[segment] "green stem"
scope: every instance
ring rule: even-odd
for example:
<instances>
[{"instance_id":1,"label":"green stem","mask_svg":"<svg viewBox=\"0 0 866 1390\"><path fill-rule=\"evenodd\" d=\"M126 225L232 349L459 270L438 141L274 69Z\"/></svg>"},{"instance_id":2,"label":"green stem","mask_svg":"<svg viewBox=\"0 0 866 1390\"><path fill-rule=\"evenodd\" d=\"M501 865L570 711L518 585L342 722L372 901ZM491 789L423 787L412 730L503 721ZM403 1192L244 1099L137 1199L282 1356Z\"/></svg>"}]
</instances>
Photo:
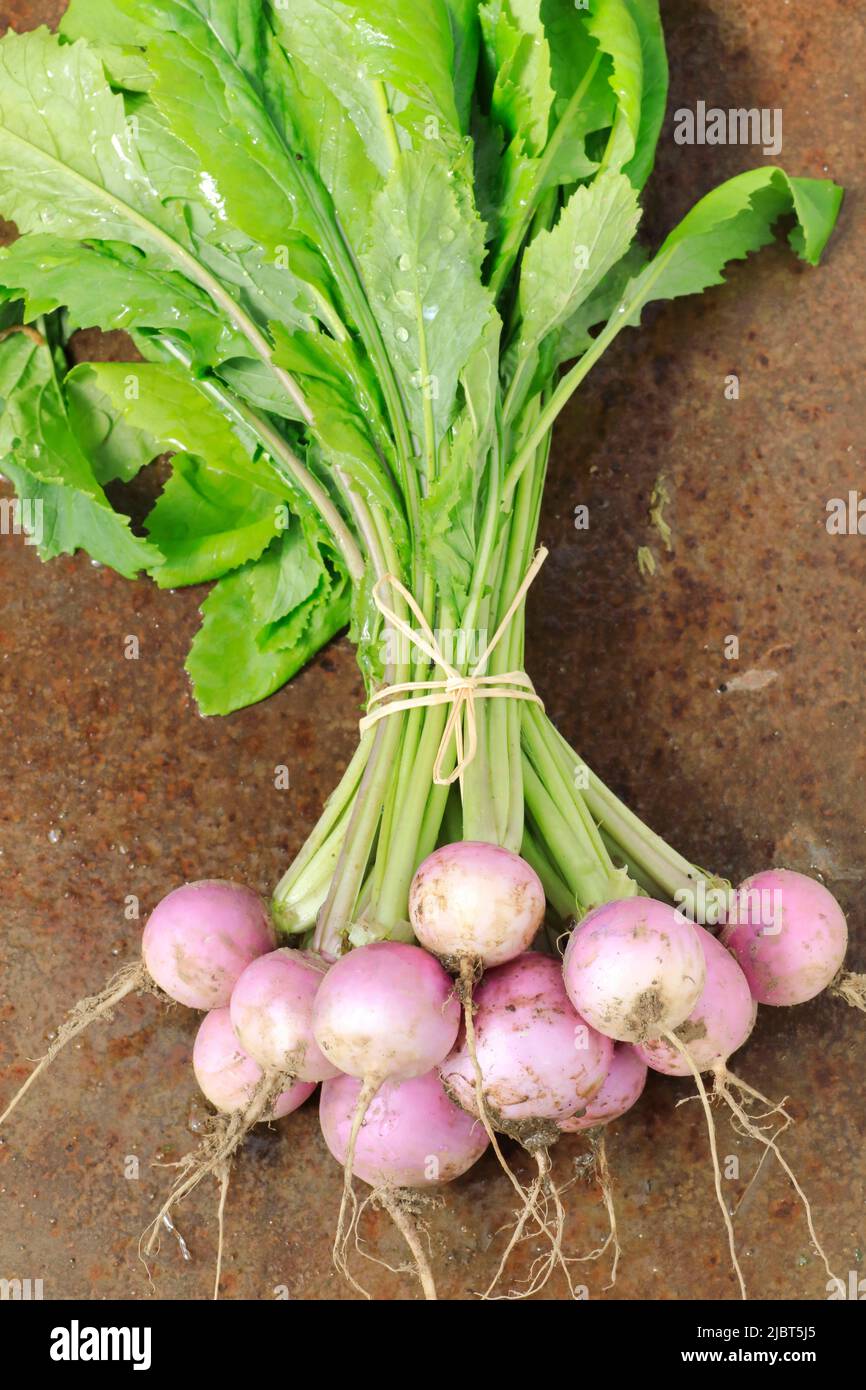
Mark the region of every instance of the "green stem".
<instances>
[{"instance_id":1,"label":"green stem","mask_svg":"<svg viewBox=\"0 0 866 1390\"><path fill-rule=\"evenodd\" d=\"M357 791L373 742L373 731L368 731L362 738L337 787L328 799L322 814L310 835L277 886L273 896L273 911L279 925L284 927L284 919L291 911L294 898L306 896L309 882L319 883L319 871L316 867L323 857L331 864L334 835L340 826Z\"/></svg>"},{"instance_id":2,"label":"green stem","mask_svg":"<svg viewBox=\"0 0 866 1390\"><path fill-rule=\"evenodd\" d=\"M525 861L534 869L542 883L546 898L558 916L564 921L574 916L576 903L569 889L555 869L530 828L527 824L524 831L520 852Z\"/></svg>"},{"instance_id":3,"label":"green stem","mask_svg":"<svg viewBox=\"0 0 866 1390\"><path fill-rule=\"evenodd\" d=\"M710 885L722 885L724 881L706 873L691 863L651 829L617 797L613 794L581 758L571 748L553 725L549 724L549 739L559 745L562 768L571 767L573 776L580 768L582 772L581 798L590 813L609 835L626 859L632 862L673 901L684 892L692 892L696 883L702 879Z\"/></svg>"},{"instance_id":4,"label":"green stem","mask_svg":"<svg viewBox=\"0 0 866 1390\"><path fill-rule=\"evenodd\" d=\"M524 470L532 461L539 446L551 430L558 416L575 391L621 330L627 325L628 315L624 313L615 319L611 319L593 343L571 370L562 377L540 414L538 420L527 436L519 453L510 466L505 480L504 491L507 502Z\"/></svg>"},{"instance_id":5,"label":"green stem","mask_svg":"<svg viewBox=\"0 0 866 1390\"><path fill-rule=\"evenodd\" d=\"M607 877L599 868L597 860L575 836L573 827L547 789L528 756L524 756L523 773L525 800L538 832L538 840L582 910L586 910L606 900Z\"/></svg>"}]
</instances>

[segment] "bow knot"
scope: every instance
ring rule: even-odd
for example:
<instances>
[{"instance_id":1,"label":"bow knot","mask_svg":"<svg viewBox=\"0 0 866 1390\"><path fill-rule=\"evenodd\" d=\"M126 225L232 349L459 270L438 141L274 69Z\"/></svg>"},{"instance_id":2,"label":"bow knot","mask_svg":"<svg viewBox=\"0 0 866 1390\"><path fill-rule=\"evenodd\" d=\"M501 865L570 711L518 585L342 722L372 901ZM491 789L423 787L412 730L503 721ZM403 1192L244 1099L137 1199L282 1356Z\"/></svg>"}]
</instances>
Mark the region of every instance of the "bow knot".
<instances>
[{"instance_id":1,"label":"bow knot","mask_svg":"<svg viewBox=\"0 0 866 1390\"><path fill-rule=\"evenodd\" d=\"M367 715L359 722L362 733L393 713L424 707L451 705L433 768L433 780L436 785L448 786L459 779L462 787L463 774L477 755L478 737L475 700L485 698L506 698L530 701L544 707L525 671L514 671L493 675L483 674L486 664L514 617L548 554L543 546L538 552L494 635L471 672L461 673L445 657L435 635L415 599L395 575L388 574L378 580L372 591L373 602L381 615L444 673L444 679L403 682L388 686L370 696ZM402 597L418 623L415 630L385 603L381 592L386 585ZM453 739L456 752L456 764L451 774L445 777L442 770Z\"/></svg>"}]
</instances>

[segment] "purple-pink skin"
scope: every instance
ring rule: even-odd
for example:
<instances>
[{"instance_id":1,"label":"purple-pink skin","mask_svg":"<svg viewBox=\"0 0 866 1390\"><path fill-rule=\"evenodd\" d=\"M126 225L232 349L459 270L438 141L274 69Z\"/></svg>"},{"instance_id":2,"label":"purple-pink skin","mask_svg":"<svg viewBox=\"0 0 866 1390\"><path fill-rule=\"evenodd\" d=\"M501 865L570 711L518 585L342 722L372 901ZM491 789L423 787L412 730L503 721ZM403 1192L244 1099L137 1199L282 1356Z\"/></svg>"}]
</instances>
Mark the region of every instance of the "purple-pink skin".
<instances>
[{"instance_id":1,"label":"purple-pink skin","mask_svg":"<svg viewBox=\"0 0 866 1390\"><path fill-rule=\"evenodd\" d=\"M264 1072L243 1049L234 1034L228 1007L210 1011L201 1022L193 1048L193 1067L197 1082L204 1095L217 1110L230 1114L244 1109L252 1097L253 1092ZM279 1119L297 1109L316 1089L315 1084L297 1081L280 1094L267 1118Z\"/></svg>"},{"instance_id":2,"label":"purple-pink skin","mask_svg":"<svg viewBox=\"0 0 866 1390\"><path fill-rule=\"evenodd\" d=\"M370 1103L357 1137L352 1172L373 1187L426 1187L449 1183L466 1172L482 1155L489 1142L482 1125L449 1099L435 1069L404 1082L385 1082ZM324 1082L320 1099L320 1127L331 1154L344 1166L351 1129L363 1082L348 1075Z\"/></svg>"},{"instance_id":3,"label":"purple-pink skin","mask_svg":"<svg viewBox=\"0 0 866 1390\"><path fill-rule=\"evenodd\" d=\"M143 932L142 949L144 964L154 982L174 1001L200 1011L228 1006L234 984L251 961L275 948L274 931L262 900L249 888L229 881L203 880L183 885L165 896L152 912Z\"/></svg>"},{"instance_id":4,"label":"purple-pink skin","mask_svg":"<svg viewBox=\"0 0 866 1390\"><path fill-rule=\"evenodd\" d=\"M259 1066L265 1069L286 1072L303 1081L318 1082L338 1075L338 1070L322 1053L315 1041L312 1030L313 1003L328 966L312 952L281 948L260 957L247 966L234 987L230 1003L231 1022L240 1044Z\"/></svg>"},{"instance_id":5,"label":"purple-pink skin","mask_svg":"<svg viewBox=\"0 0 866 1390\"><path fill-rule=\"evenodd\" d=\"M745 975L735 960L713 935L697 925L706 964L706 978L703 990L694 1008L686 1020L676 1028L675 1034L687 1049L697 1069L703 1073L723 1063L746 1042L754 1026L756 1009ZM636 1045L635 1052L654 1070L673 1076L692 1075L692 1070L683 1056L665 1039Z\"/></svg>"},{"instance_id":6,"label":"purple-pink skin","mask_svg":"<svg viewBox=\"0 0 866 1390\"><path fill-rule=\"evenodd\" d=\"M459 1029L460 1009L451 979L433 956L417 946L395 942L378 942L352 950L330 967L318 990L313 1009L313 1033L318 1046L339 1071L372 1082L407 1080L431 1070L449 1053Z\"/></svg>"},{"instance_id":7,"label":"purple-pink skin","mask_svg":"<svg viewBox=\"0 0 866 1390\"><path fill-rule=\"evenodd\" d=\"M825 886L806 875L784 869L770 869L746 879L736 891L734 903L720 938L739 964L758 1003L777 1006L803 1003L819 994L831 983L843 964L848 942L847 922L839 904Z\"/></svg>"},{"instance_id":8,"label":"purple-pink skin","mask_svg":"<svg viewBox=\"0 0 866 1390\"><path fill-rule=\"evenodd\" d=\"M492 1113L512 1122L528 1119L562 1119L582 1107L601 1086L612 1062L613 1044L587 1024L571 1005L565 990L559 961L529 951L486 973L474 992L476 1051L482 1074L485 1098ZM463 1029L456 1047L438 1069L449 1092L466 1111L478 1115L475 1072Z\"/></svg>"},{"instance_id":9,"label":"purple-pink skin","mask_svg":"<svg viewBox=\"0 0 866 1390\"><path fill-rule=\"evenodd\" d=\"M423 946L440 958L480 960L486 968L501 965L529 947L542 923L545 910L545 895L537 874L520 856L500 847L485 843L464 841L437 848L418 868L410 889L409 914L414 933Z\"/></svg>"},{"instance_id":10,"label":"purple-pink skin","mask_svg":"<svg viewBox=\"0 0 866 1390\"><path fill-rule=\"evenodd\" d=\"M559 1128L564 1133L577 1133L605 1124L621 1117L637 1102L644 1090L648 1069L635 1048L628 1044L616 1043L609 1071L602 1085L583 1110L559 1122Z\"/></svg>"},{"instance_id":11,"label":"purple-pink skin","mask_svg":"<svg viewBox=\"0 0 866 1390\"><path fill-rule=\"evenodd\" d=\"M574 1007L597 1030L618 1041L634 1043L654 1039L684 1023L699 998L705 979L704 956L695 926L673 907L645 896L612 901L591 911L572 932L564 957L562 969L566 988Z\"/></svg>"}]
</instances>

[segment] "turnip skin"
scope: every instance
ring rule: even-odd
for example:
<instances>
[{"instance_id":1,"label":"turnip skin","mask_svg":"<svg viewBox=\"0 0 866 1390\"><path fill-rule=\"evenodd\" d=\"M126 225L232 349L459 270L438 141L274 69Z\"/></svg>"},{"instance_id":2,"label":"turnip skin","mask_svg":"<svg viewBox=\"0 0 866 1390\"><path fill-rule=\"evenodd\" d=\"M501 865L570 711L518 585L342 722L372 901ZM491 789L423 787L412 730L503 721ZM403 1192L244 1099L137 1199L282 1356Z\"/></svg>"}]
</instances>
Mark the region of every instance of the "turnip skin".
<instances>
[{"instance_id":1,"label":"turnip skin","mask_svg":"<svg viewBox=\"0 0 866 1390\"><path fill-rule=\"evenodd\" d=\"M434 957L417 946L396 942L378 942L355 949L332 965L318 989L313 1009L313 1036L327 1059L341 1071L376 1086L386 1080L403 1081L431 1070L449 1053L459 1029L460 1009L450 977Z\"/></svg>"},{"instance_id":2,"label":"turnip skin","mask_svg":"<svg viewBox=\"0 0 866 1390\"><path fill-rule=\"evenodd\" d=\"M292 1073L300 1081L320 1082L338 1075L339 1071L322 1053L315 1041L312 1029L313 1003L328 966L313 952L281 948L260 957L248 965L234 986L229 1007L233 1028L240 1044L262 1069Z\"/></svg>"},{"instance_id":3,"label":"turnip skin","mask_svg":"<svg viewBox=\"0 0 866 1390\"><path fill-rule=\"evenodd\" d=\"M492 1114L509 1123L532 1119L563 1119L587 1102L603 1083L613 1057L613 1044L586 1023L573 1007L565 990L559 961L527 951L515 959L486 973L474 993L476 1048L483 1079L485 1100ZM463 1029L456 1045L439 1069L448 1090L465 1110L478 1116L475 1072Z\"/></svg>"},{"instance_id":4,"label":"turnip skin","mask_svg":"<svg viewBox=\"0 0 866 1390\"><path fill-rule=\"evenodd\" d=\"M403 1082L385 1082L368 1108L356 1142L352 1173L374 1187L428 1187L446 1184L465 1173L487 1149L489 1141L481 1125L449 1098L435 1069ZM345 1164L353 1118L362 1087L360 1079L343 1075L323 1083L319 1109L322 1132L331 1153L340 1164Z\"/></svg>"},{"instance_id":5,"label":"turnip skin","mask_svg":"<svg viewBox=\"0 0 866 1390\"><path fill-rule=\"evenodd\" d=\"M746 1042L754 1026L756 1010L747 979L732 955L704 928L697 926L706 964L706 980L700 997L685 1022L675 1030L678 1038L687 1047L693 1061L700 1071L711 1071L724 1062ZM691 1069L681 1054L665 1038L636 1045L635 1051L649 1067L666 1075L685 1076L692 1075Z\"/></svg>"},{"instance_id":6,"label":"turnip skin","mask_svg":"<svg viewBox=\"0 0 866 1390\"><path fill-rule=\"evenodd\" d=\"M193 1069L200 1089L214 1107L225 1114L233 1114L242 1110L249 1104L264 1072L241 1046L233 1030L229 1008L223 1007L209 1012L201 1022L193 1048ZM316 1089L315 1083L296 1081L278 1096L267 1118L277 1119L289 1114L305 1102Z\"/></svg>"},{"instance_id":7,"label":"turnip skin","mask_svg":"<svg viewBox=\"0 0 866 1390\"><path fill-rule=\"evenodd\" d=\"M607 1075L600 1088L587 1104L583 1111L559 1121L559 1128L564 1133L582 1132L610 1122L621 1117L638 1101L645 1087L648 1069L637 1048L625 1043L616 1043L613 1058Z\"/></svg>"},{"instance_id":8,"label":"turnip skin","mask_svg":"<svg viewBox=\"0 0 866 1390\"><path fill-rule=\"evenodd\" d=\"M409 913L414 933L423 946L442 959L481 961L486 968L503 964L530 946L545 916L544 890L535 871L520 856L500 847L483 842L463 841L437 848L418 868L410 889Z\"/></svg>"},{"instance_id":9,"label":"turnip skin","mask_svg":"<svg viewBox=\"0 0 866 1390\"><path fill-rule=\"evenodd\" d=\"M825 886L804 874L785 869L770 869L746 879L737 890L735 904L736 921L728 921L719 938L739 964L758 1003L779 1006L808 1002L831 984L843 964L848 942L847 922L839 904ZM762 904L778 905L778 919L771 922L763 919ZM766 932L767 926L780 929Z\"/></svg>"},{"instance_id":10,"label":"turnip skin","mask_svg":"<svg viewBox=\"0 0 866 1390\"><path fill-rule=\"evenodd\" d=\"M227 1007L234 986L244 969L255 959L275 947L274 931L262 900L248 887L222 880L203 880L185 884L165 896L152 912L143 932L142 954L149 976L175 1001L200 1011Z\"/></svg>"},{"instance_id":11,"label":"turnip skin","mask_svg":"<svg viewBox=\"0 0 866 1390\"><path fill-rule=\"evenodd\" d=\"M637 897L609 902L591 911L572 932L563 961L563 978L573 1006L596 1030L618 1041L636 1043L655 1038L683 1023L697 1002L704 985L706 970L703 951L695 926L673 907L651 898Z\"/></svg>"}]
</instances>

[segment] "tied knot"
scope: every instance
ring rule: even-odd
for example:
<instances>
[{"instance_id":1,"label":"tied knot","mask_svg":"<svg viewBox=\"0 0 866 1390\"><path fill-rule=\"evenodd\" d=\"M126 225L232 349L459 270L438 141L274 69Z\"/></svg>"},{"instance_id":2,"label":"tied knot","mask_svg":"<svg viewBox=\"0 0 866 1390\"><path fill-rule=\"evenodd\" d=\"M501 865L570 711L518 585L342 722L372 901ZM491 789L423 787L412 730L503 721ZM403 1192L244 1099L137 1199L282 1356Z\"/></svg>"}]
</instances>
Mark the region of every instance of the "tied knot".
<instances>
[{"instance_id":1,"label":"tied knot","mask_svg":"<svg viewBox=\"0 0 866 1390\"><path fill-rule=\"evenodd\" d=\"M367 713L359 724L362 733L392 714L422 707L451 705L434 764L433 780L436 785L449 786L463 776L477 754L478 738L476 703L478 699L500 698L530 701L543 708L543 704L525 671L514 671L498 674L485 674L486 664L512 621L548 554L543 546L537 553L492 639L473 669L467 673L460 672L446 659L433 632L415 599L396 576L389 574L378 580L372 591L374 604L381 615L445 674L443 679L412 681L389 685L370 697ZM382 591L386 586L403 599L419 626L414 629L385 602ZM444 767L453 741L456 757L453 771L445 776Z\"/></svg>"},{"instance_id":2,"label":"tied knot","mask_svg":"<svg viewBox=\"0 0 866 1390\"><path fill-rule=\"evenodd\" d=\"M465 676L457 675L448 678L445 684L446 694L464 696L475 692L479 686L479 678L470 674Z\"/></svg>"}]
</instances>

